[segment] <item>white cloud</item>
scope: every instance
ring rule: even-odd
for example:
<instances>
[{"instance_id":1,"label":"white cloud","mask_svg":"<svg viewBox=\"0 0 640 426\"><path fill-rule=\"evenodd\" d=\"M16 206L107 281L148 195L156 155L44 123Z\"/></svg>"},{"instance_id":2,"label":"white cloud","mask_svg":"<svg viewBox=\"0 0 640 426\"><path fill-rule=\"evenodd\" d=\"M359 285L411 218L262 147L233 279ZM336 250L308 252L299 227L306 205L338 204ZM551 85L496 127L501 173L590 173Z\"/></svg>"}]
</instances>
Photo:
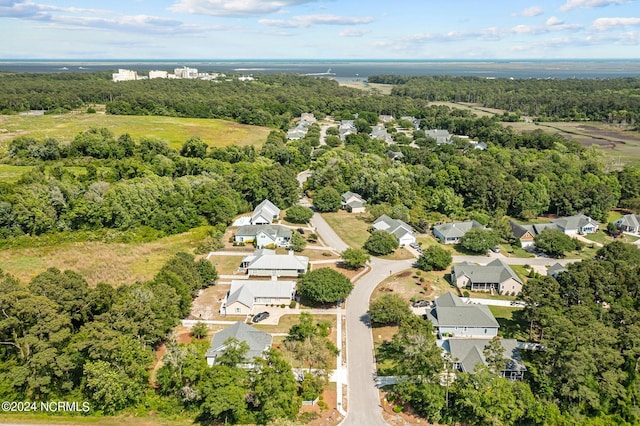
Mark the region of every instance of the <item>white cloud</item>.
<instances>
[{"instance_id":1,"label":"white cloud","mask_svg":"<svg viewBox=\"0 0 640 426\"><path fill-rule=\"evenodd\" d=\"M532 17L541 15L545 12L544 11L541 7L535 6L524 9L520 12L516 13L513 13L512 16L525 16Z\"/></svg>"},{"instance_id":2,"label":"white cloud","mask_svg":"<svg viewBox=\"0 0 640 426\"><path fill-rule=\"evenodd\" d=\"M612 5L619 5L625 3L627 3L631 0L567 0L567 2L559 9L563 11L568 11L574 9L581 8L592 9L590 8L604 7Z\"/></svg>"},{"instance_id":3,"label":"white cloud","mask_svg":"<svg viewBox=\"0 0 640 426\"><path fill-rule=\"evenodd\" d=\"M632 17L625 17L623 18L620 17L616 18L600 18L595 20L592 24L592 28L597 31L606 31L615 28L631 26L640 26L640 18Z\"/></svg>"},{"instance_id":4,"label":"white cloud","mask_svg":"<svg viewBox=\"0 0 640 426\"><path fill-rule=\"evenodd\" d=\"M341 33L340 31L339 36L344 37L361 37L370 32L368 31L367 31L359 29L350 28L346 28Z\"/></svg>"},{"instance_id":5,"label":"white cloud","mask_svg":"<svg viewBox=\"0 0 640 426\"><path fill-rule=\"evenodd\" d=\"M197 14L217 16L256 16L280 12L287 7L316 2L320 0L179 0L168 9L175 12L182 12L192 14Z\"/></svg>"},{"instance_id":6,"label":"white cloud","mask_svg":"<svg viewBox=\"0 0 640 426\"><path fill-rule=\"evenodd\" d=\"M367 24L373 22L373 17L345 17L333 15L305 15L303 16L295 16L288 20L284 20L262 19L258 21L261 24L268 26L283 28L305 28L316 25L354 25Z\"/></svg>"}]
</instances>

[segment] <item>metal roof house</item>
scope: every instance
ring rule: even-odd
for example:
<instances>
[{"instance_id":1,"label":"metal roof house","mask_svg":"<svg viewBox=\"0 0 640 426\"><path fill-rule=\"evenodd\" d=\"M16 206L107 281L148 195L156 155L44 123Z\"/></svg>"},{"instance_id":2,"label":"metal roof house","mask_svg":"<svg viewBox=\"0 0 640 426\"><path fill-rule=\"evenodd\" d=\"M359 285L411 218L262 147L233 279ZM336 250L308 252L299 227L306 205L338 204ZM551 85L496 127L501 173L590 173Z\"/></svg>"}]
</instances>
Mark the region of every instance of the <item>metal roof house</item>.
<instances>
[{"instance_id":1,"label":"metal roof house","mask_svg":"<svg viewBox=\"0 0 640 426\"><path fill-rule=\"evenodd\" d=\"M246 355L246 362L240 365L244 368L253 368L254 365L252 360L257 357L262 357L264 352L271 347L272 337L270 334L260 331L242 322L238 322L225 329L215 334L211 340L211 344L205 355L208 365L211 366L215 364L218 357L226 351L228 339L233 338L247 343L249 347L249 351Z\"/></svg>"},{"instance_id":2,"label":"metal roof house","mask_svg":"<svg viewBox=\"0 0 640 426\"><path fill-rule=\"evenodd\" d=\"M289 251L289 254L281 255L275 254L275 250L259 249L252 254L243 258L240 269L246 271L249 276L259 276L276 278L277 277L297 277L306 273L309 265L309 258L305 256L295 256L293 251Z\"/></svg>"}]
</instances>

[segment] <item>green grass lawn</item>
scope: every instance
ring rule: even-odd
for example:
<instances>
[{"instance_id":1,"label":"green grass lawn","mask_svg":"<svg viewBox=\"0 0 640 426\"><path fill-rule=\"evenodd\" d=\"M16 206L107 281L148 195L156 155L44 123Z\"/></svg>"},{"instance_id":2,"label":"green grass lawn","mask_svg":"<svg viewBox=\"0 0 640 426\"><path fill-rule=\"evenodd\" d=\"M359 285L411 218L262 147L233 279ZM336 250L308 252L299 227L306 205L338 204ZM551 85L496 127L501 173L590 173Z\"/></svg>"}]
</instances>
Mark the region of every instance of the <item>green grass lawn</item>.
<instances>
[{"instance_id":1,"label":"green grass lawn","mask_svg":"<svg viewBox=\"0 0 640 426\"><path fill-rule=\"evenodd\" d=\"M489 306L490 310L500 325L499 334L506 338L511 338L524 341L528 340L528 335L526 331L529 324L523 317L523 308L517 308L497 306Z\"/></svg>"},{"instance_id":2,"label":"green grass lawn","mask_svg":"<svg viewBox=\"0 0 640 426\"><path fill-rule=\"evenodd\" d=\"M322 216L344 242L351 247L356 248L361 248L371 234L368 231L371 225L371 224L365 221L365 215L359 214L352 214L342 210L335 213L323 213Z\"/></svg>"},{"instance_id":3,"label":"green grass lawn","mask_svg":"<svg viewBox=\"0 0 640 426\"><path fill-rule=\"evenodd\" d=\"M167 141L172 148L180 148L186 139L196 135L211 146L246 145L259 145L265 141L270 129L263 127L244 125L229 121L214 119L184 118L155 116L123 116L100 114L76 114L33 116L8 115L0 117L0 128L5 130L0 135L0 149L4 150L8 145L9 141L18 136L26 135L39 139L47 137L54 138L61 142L69 142L79 133L93 127L106 127L117 136L128 132L135 141L143 137L159 138Z\"/></svg>"}]
</instances>

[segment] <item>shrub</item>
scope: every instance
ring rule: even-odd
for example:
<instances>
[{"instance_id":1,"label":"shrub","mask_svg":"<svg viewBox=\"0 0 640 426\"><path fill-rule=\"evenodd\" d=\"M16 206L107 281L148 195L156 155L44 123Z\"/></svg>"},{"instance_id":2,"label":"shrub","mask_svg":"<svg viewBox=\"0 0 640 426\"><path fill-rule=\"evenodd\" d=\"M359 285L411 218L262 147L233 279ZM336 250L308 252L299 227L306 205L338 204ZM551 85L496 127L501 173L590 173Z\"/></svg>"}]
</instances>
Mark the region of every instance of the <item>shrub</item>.
<instances>
[{"instance_id":1,"label":"shrub","mask_svg":"<svg viewBox=\"0 0 640 426\"><path fill-rule=\"evenodd\" d=\"M463 293L463 297L467 298L471 296L470 295L469 291L466 291L466 289Z\"/></svg>"},{"instance_id":2,"label":"shrub","mask_svg":"<svg viewBox=\"0 0 640 426\"><path fill-rule=\"evenodd\" d=\"M403 407L398 405L397 405L393 407L393 412L396 413L401 413L403 411Z\"/></svg>"},{"instance_id":3,"label":"shrub","mask_svg":"<svg viewBox=\"0 0 640 426\"><path fill-rule=\"evenodd\" d=\"M289 305L289 308L293 309L297 306L297 302L294 300L292 300Z\"/></svg>"}]
</instances>

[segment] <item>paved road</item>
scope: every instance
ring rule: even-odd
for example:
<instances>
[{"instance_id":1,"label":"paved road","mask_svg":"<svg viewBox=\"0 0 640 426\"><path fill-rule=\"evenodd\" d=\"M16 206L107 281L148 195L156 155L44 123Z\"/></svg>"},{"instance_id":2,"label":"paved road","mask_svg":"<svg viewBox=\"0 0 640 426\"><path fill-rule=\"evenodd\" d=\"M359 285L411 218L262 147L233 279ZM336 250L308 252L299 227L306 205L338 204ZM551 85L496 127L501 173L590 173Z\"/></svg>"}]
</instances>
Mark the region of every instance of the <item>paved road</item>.
<instances>
[{"instance_id":1,"label":"paved road","mask_svg":"<svg viewBox=\"0 0 640 426\"><path fill-rule=\"evenodd\" d=\"M346 419L340 424L346 426L378 426L387 425L383 418L381 413L379 392L375 384L376 369L374 360L372 331L368 319L369 298L377 285L392 273L396 273L411 267L413 260L393 261L374 258L371 262L371 271L356 282L354 289L347 300L346 321L347 362L348 370L348 413Z\"/></svg>"},{"instance_id":2,"label":"paved road","mask_svg":"<svg viewBox=\"0 0 640 426\"><path fill-rule=\"evenodd\" d=\"M348 247L328 224L320 214L314 213L313 217L312 217L310 222L312 226L316 229L316 233L320 236L326 245L334 249L335 251L340 252L344 251Z\"/></svg>"}]
</instances>

